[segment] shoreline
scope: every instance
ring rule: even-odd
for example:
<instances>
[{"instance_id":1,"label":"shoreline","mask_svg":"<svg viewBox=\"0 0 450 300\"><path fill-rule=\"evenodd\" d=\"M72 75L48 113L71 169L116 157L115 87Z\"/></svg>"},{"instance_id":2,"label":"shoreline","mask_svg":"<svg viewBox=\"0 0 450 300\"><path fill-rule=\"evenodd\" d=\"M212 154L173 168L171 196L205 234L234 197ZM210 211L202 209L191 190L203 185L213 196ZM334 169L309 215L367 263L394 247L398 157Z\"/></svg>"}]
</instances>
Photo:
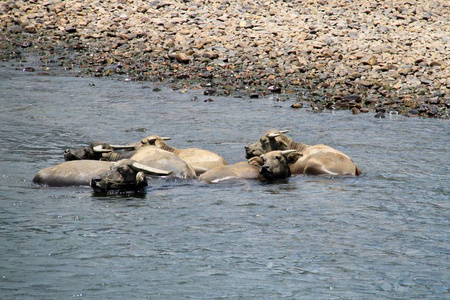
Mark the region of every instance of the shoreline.
<instances>
[{"instance_id":1,"label":"shoreline","mask_svg":"<svg viewBox=\"0 0 450 300\"><path fill-rule=\"evenodd\" d=\"M256 98L269 94L288 94L293 108L301 108L303 103L309 103L314 110L335 109L351 110L353 114L370 112L381 118L384 114L395 113L410 116L450 119L450 3L443 1L409 1L395 4L385 1L374 3L364 0L341 3L343 1L292 1L288 3L277 1L143 1L104 3L53 0L49 1L8 1L0 4L0 59L4 61L15 60L19 62L28 54L37 55L43 69L50 66L63 72L77 70L78 76L113 77L117 75L138 81L167 82L172 89L203 88L205 95L235 95Z\"/></svg>"}]
</instances>

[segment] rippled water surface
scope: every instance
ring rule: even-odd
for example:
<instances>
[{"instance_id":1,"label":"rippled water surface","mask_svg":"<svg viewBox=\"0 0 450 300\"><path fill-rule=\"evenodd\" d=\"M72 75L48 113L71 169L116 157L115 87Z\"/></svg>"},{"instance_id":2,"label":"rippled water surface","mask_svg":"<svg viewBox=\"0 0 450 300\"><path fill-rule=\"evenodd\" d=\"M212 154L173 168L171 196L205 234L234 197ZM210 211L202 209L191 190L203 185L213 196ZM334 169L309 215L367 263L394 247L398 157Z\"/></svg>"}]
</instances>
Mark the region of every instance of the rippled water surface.
<instances>
[{"instance_id":1,"label":"rippled water surface","mask_svg":"<svg viewBox=\"0 0 450 300\"><path fill-rule=\"evenodd\" d=\"M0 295L2 299L66 299L70 298L103 299L300 299L408 299L415 298L442 299L450 297L450 258L449 147L450 127L448 121L391 116L384 119L375 119L372 114L352 115L348 112L326 112L319 114L290 108L291 101L277 102L270 96L257 99L207 96L214 102L206 102L201 90L174 91L161 86L161 92L154 92L155 84L90 78L50 77L2 66L0 70L1 173L0 182ZM325 143L348 154L364 173L358 178L331 178L300 176L275 184L252 182L212 185L189 181L152 180L145 194L138 196L94 196L88 187L53 188L36 186L30 181L39 169L61 163L64 149L97 141L116 143L133 142L152 134L171 136L170 144L179 148L198 147L218 152L230 163L244 160L244 146L257 139L270 128L289 129L294 140L310 144ZM190 101L196 95L200 101Z\"/></svg>"}]
</instances>

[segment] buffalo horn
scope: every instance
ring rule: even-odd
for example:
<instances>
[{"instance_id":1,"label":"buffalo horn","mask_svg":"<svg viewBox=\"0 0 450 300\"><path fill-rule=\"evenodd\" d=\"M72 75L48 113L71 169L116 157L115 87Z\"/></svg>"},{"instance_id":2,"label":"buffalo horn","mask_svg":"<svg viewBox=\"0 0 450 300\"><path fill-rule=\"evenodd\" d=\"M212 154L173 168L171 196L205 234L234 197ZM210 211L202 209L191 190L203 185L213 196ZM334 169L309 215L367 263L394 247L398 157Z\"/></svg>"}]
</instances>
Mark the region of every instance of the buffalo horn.
<instances>
[{"instance_id":1,"label":"buffalo horn","mask_svg":"<svg viewBox=\"0 0 450 300\"><path fill-rule=\"evenodd\" d=\"M158 139L167 140L171 140L171 138L169 137L152 136L148 138L150 139L148 140L154 140Z\"/></svg>"},{"instance_id":2,"label":"buffalo horn","mask_svg":"<svg viewBox=\"0 0 450 300\"><path fill-rule=\"evenodd\" d=\"M289 130L281 130L276 133L271 133L266 136L269 138L274 138L280 136L282 134L289 132Z\"/></svg>"},{"instance_id":3,"label":"buffalo horn","mask_svg":"<svg viewBox=\"0 0 450 300\"><path fill-rule=\"evenodd\" d=\"M266 137L271 138L275 138L281 135L281 133L270 133L266 135L268 136Z\"/></svg>"},{"instance_id":4,"label":"buffalo horn","mask_svg":"<svg viewBox=\"0 0 450 300\"><path fill-rule=\"evenodd\" d=\"M169 175L173 173L173 171L167 171L151 167L135 162L134 161L131 165L132 168L138 171L142 171L146 172L150 174L159 175Z\"/></svg>"},{"instance_id":5,"label":"buffalo horn","mask_svg":"<svg viewBox=\"0 0 450 300\"><path fill-rule=\"evenodd\" d=\"M285 151L281 151L281 154L285 156L292 153L296 152L298 150L283 150Z\"/></svg>"},{"instance_id":6,"label":"buffalo horn","mask_svg":"<svg viewBox=\"0 0 450 300\"><path fill-rule=\"evenodd\" d=\"M98 145L98 146L93 147L93 151L99 153L104 153L111 152L114 150L110 149L104 149L102 145Z\"/></svg>"},{"instance_id":7,"label":"buffalo horn","mask_svg":"<svg viewBox=\"0 0 450 300\"><path fill-rule=\"evenodd\" d=\"M135 145L111 145L109 146L115 150L135 150Z\"/></svg>"},{"instance_id":8,"label":"buffalo horn","mask_svg":"<svg viewBox=\"0 0 450 300\"><path fill-rule=\"evenodd\" d=\"M150 136L142 140L143 143L146 143L146 141L150 143L151 142L153 142L157 140L158 139L167 140L171 140L171 138L169 137L162 137L154 135L152 136Z\"/></svg>"}]
</instances>

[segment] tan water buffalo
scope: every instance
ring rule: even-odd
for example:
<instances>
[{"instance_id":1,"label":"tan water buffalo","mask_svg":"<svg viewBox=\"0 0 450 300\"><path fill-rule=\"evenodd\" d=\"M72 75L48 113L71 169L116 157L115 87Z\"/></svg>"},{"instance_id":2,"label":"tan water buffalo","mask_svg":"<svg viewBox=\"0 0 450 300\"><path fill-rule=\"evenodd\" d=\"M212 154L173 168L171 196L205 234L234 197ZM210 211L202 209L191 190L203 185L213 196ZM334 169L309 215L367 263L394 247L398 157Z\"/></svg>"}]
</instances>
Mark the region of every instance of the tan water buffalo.
<instances>
[{"instance_id":1,"label":"tan water buffalo","mask_svg":"<svg viewBox=\"0 0 450 300\"><path fill-rule=\"evenodd\" d=\"M50 186L72 186L83 185L87 186L91 185L96 191L121 190L136 190L145 187L148 183L143 173L153 175L166 176L171 174L171 172L149 167L128 159L124 159L117 162L113 162L89 160L83 160L67 161L52 167L48 167L41 170L34 176L33 182Z\"/></svg>"},{"instance_id":2,"label":"tan water buffalo","mask_svg":"<svg viewBox=\"0 0 450 300\"><path fill-rule=\"evenodd\" d=\"M177 155L191 166L193 167L197 175L201 174L212 168L219 166L227 165L227 162L219 155L213 152L207 150L196 148L177 149L168 145L163 141L171 138L156 136L158 135L153 135L141 140L142 144L153 145L163 150L168 151Z\"/></svg>"},{"instance_id":3,"label":"tan water buffalo","mask_svg":"<svg viewBox=\"0 0 450 300\"><path fill-rule=\"evenodd\" d=\"M285 179L291 176L289 165L293 164L300 156L300 154L295 156L289 155L297 151L293 150L289 150L285 151L273 151L262 155L258 157L249 158L248 162L240 162L230 165L219 166L209 170L201 175L200 174L199 181L210 183L218 183L229 180L247 179L251 180L270 181L281 179Z\"/></svg>"},{"instance_id":4,"label":"tan water buffalo","mask_svg":"<svg viewBox=\"0 0 450 300\"><path fill-rule=\"evenodd\" d=\"M138 149L131 159L136 161L142 164L150 166L155 168L171 170L173 171L171 177L175 178L186 179L193 179L197 177L194 169L185 161L178 156L173 153L160 149L154 146L145 146Z\"/></svg>"},{"instance_id":5,"label":"tan water buffalo","mask_svg":"<svg viewBox=\"0 0 450 300\"><path fill-rule=\"evenodd\" d=\"M295 150L303 156L295 162L297 163L290 166L292 174L325 175L354 175L359 176L362 172L349 157L340 151L326 145L321 144L317 145L309 145L296 142L283 134L289 131L269 130L261 137L259 141L245 147L246 155L247 158L254 157L273 150Z\"/></svg>"}]
</instances>

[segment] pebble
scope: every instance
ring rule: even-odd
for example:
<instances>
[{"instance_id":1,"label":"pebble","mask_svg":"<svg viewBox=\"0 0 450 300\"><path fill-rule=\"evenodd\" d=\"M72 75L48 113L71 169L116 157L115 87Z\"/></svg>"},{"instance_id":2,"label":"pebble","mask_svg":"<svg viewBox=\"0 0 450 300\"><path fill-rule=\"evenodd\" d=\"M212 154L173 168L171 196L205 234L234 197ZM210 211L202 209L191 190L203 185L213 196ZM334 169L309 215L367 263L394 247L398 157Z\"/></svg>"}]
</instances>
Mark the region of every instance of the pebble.
<instances>
[{"instance_id":1,"label":"pebble","mask_svg":"<svg viewBox=\"0 0 450 300\"><path fill-rule=\"evenodd\" d=\"M87 2L83 4L76 0L27 1L29 0L0 1L0 60L22 59L21 48L27 47L27 53L34 52L40 56L44 65L54 61L55 51L58 44L58 55L66 58L61 61L62 69L80 69L80 75L103 76L128 75L136 80L183 81L178 86L205 86L213 81L216 88L225 94L247 94L249 90L256 91L251 97L272 93L307 91L306 101L317 102L314 107L327 107L321 96L338 97L331 106L335 109L347 109L360 112L373 111L380 106L389 107L393 105L402 115L420 107L419 97L431 98L438 94L443 99L421 115L436 118L450 118L449 108L444 104L450 102L450 50L448 33L450 29L450 4L446 1L430 1L410 0L402 4L389 1L356 0L352 1L328 0L324 1L226 0L153 1L135 0L126 4L116 1ZM396 100L407 95L410 106ZM121 69L111 68L119 64Z\"/></svg>"},{"instance_id":2,"label":"pebble","mask_svg":"<svg viewBox=\"0 0 450 300\"><path fill-rule=\"evenodd\" d=\"M189 63L190 60L188 56L184 53L178 53L175 55L175 59L180 63L184 63L185 64Z\"/></svg>"},{"instance_id":3,"label":"pebble","mask_svg":"<svg viewBox=\"0 0 450 300\"><path fill-rule=\"evenodd\" d=\"M376 118L385 118L386 117L384 112L380 112L376 114L373 116Z\"/></svg>"},{"instance_id":4,"label":"pebble","mask_svg":"<svg viewBox=\"0 0 450 300\"><path fill-rule=\"evenodd\" d=\"M303 104L301 103L295 102L297 103L293 103L291 106L291 108L297 108L295 109L302 108L303 108Z\"/></svg>"}]
</instances>

